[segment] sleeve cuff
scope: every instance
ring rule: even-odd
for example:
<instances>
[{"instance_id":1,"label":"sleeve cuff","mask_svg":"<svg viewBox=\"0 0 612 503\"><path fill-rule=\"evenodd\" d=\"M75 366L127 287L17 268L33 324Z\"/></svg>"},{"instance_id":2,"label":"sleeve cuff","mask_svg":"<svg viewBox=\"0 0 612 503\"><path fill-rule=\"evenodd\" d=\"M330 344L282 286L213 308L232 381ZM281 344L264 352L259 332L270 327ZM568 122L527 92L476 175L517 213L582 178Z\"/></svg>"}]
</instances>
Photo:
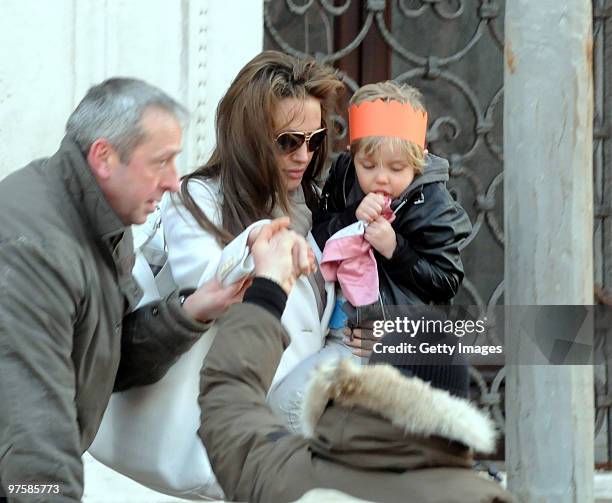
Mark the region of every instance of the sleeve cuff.
<instances>
[{"instance_id":1,"label":"sleeve cuff","mask_svg":"<svg viewBox=\"0 0 612 503\"><path fill-rule=\"evenodd\" d=\"M212 322L201 322L194 319L186 313L182 306L184 299L193 293L196 290L192 288L173 292L166 297L165 301L168 311L168 312L174 323L176 328L186 335L189 334L201 334L210 328Z\"/></svg>"},{"instance_id":2,"label":"sleeve cuff","mask_svg":"<svg viewBox=\"0 0 612 503\"><path fill-rule=\"evenodd\" d=\"M247 289L244 295L243 302L255 304L265 309L280 320L284 310L287 300L287 295L281 287L276 282L264 277L256 277L253 281L252 285Z\"/></svg>"}]
</instances>

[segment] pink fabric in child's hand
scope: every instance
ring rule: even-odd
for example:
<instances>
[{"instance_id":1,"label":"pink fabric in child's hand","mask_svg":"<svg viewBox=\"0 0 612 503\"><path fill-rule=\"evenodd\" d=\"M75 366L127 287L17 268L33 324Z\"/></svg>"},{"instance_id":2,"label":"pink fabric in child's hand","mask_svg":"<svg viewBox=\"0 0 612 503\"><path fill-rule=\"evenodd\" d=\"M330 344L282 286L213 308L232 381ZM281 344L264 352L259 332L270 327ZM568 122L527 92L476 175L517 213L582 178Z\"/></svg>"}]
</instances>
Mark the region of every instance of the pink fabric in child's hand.
<instances>
[{"instance_id":1,"label":"pink fabric in child's hand","mask_svg":"<svg viewBox=\"0 0 612 503\"><path fill-rule=\"evenodd\" d=\"M371 246L364 238L364 233L366 225L362 222L357 222L342 229L330 237L325 245L320 265L321 273L326 281L338 281L345 297L354 307L372 304L378 300L379 286L377 264ZM382 215L391 222L396 218L390 206L392 199L386 195Z\"/></svg>"},{"instance_id":2,"label":"pink fabric in child's hand","mask_svg":"<svg viewBox=\"0 0 612 503\"><path fill-rule=\"evenodd\" d=\"M396 215L393 212L391 208L392 198L389 196L385 196L385 199L383 209L381 214L385 218L391 223L395 220Z\"/></svg>"},{"instance_id":3,"label":"pink fabric in child's hand","mask_svg":"<svg viewBox=\"0 0 612 503\"><path fill-rule=\"evenodd\" d=\"M370 304L378 300L378 289L379 285L376 261L370 244L364 239L363 234L365 227L362 222L357 222L333 235L326 244L323 251L323 255L320 265L321 272L326 281L338 281L345 297L354 306L361 306Z\"/></svg>"}]
</instances>

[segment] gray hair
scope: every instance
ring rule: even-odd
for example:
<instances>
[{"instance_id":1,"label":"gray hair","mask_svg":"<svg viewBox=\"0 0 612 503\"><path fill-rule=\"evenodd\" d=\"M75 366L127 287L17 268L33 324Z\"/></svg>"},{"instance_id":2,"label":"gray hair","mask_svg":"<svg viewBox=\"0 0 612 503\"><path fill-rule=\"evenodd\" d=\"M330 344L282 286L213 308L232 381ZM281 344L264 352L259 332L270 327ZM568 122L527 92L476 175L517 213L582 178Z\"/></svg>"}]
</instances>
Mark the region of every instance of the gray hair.
<instances>
[{"instance_id":1,"label":"gray hair","mask_svg":"<svg viewBox=\"0 0 612 503\"><path fill-rule=\"evenodd\" d=\"M104 137L117 151L123 162L128 162L134 149L145 139L145 133L141 124L142 116L147 109L153 107L167 112L177 119L182 127L186 126L189 114L185 108L161 90L141 80L129 78L111 78L90 88L85 96L70 116L66 125L66 135L78 144L82 152L86 155L94 141Z\"/></svg>"}]
</instances>

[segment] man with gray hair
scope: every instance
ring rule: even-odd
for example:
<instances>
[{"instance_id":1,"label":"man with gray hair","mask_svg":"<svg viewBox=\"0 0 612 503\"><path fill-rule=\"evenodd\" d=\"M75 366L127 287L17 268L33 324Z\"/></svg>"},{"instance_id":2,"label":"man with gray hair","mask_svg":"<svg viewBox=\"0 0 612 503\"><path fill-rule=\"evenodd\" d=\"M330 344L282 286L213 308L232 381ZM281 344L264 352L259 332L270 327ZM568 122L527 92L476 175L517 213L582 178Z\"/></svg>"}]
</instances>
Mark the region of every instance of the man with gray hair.
<instances>
[{"instance_id":1,"label":"man with gray hair","mask_svg":"<svg viewBox=\"0 0 612 503\"><path fill-rule=\"evenodd\" d=\"M243 293L239 285L224 286L214 281L194 291L173 292L166 298L134 310L142 294L131 274L134 258L130 224L142 224L166 191L175 192L180 187L174 161L181 150L182 123L188 118L185 109L160 90L136 79L113 78L91 88L68 120L66 134L57 153L49 158L35 161L0 181L0 500L5 492L10 501L73 502L82 499L83 475L81 456L94 438L112 391L158 381L176 359L193 345L213 320Z\"/></svg>"}]
</instances>

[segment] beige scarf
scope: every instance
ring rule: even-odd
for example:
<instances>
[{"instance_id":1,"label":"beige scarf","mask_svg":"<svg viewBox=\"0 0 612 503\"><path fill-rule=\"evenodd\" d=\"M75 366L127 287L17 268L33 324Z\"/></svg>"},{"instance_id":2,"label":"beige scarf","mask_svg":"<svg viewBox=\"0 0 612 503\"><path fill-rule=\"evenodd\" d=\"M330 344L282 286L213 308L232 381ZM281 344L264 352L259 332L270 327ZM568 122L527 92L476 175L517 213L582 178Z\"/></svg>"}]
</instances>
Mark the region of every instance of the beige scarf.
<instances>
[{"instance_id":1,"label":"beige scarf","mask_svg":"<svg viewBox=\"0 0 612 503\"><path fill-rule=\"evenodd\" d=\"M289 229L294 231L305 237L307 236L312 227L312 214L306 203L303 189L300 185L295 191L289 193L290 215L291 222ZM320 320L322 317L326 302L325 282L318 267L317 271L307 277L316 299ZM275 207L272 212L272 217L276 218L287 215L278 207Z\"/></svg>"}]
</instances>

